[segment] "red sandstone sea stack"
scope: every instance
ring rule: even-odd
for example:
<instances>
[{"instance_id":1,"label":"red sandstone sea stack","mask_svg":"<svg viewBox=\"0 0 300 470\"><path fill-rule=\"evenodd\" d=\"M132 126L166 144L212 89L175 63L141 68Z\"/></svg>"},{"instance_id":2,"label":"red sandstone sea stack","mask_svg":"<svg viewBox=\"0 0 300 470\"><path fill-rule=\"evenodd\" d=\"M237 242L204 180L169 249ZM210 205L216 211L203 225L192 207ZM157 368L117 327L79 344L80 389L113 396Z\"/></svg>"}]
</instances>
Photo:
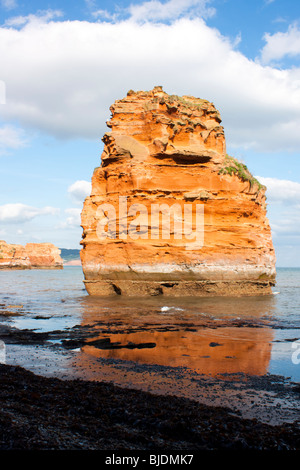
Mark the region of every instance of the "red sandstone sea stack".
<instances>
[{"instance_id":1,"label":"red sandstone sea stack","mask_svg":"<svg viewBox=\"0 0 300 470\"><path fill-rule=\"evenodd\" d=\"M251 174L245 165L226 154L225 138L220 115L212 103L192 96L179 97L165 93L160 86L150 91L129 92L125 98L117 101L110 107L112 116L107 125L112 129L103 136L104 147L100 166L94 170L91 195L85 201L82 213L83 232L81 258L87 292L93 295L164 295L175 296L248 295L271 294L275 279L275 256L266 209L265 188Z\"/></svg>"},{"instance_id":2,"label":"red sandstone sea stack","mask_svg":"<svg viewBox=\"0 0 300 470\"><path fill-rule=\"evenodd\" d=\"M57 247L50 243L29 243L24 246L16 244L9 244L4 241L0 241L0 269L63 269L63 261L60 256L60 251Z\"/></svg>"}]
</instances>

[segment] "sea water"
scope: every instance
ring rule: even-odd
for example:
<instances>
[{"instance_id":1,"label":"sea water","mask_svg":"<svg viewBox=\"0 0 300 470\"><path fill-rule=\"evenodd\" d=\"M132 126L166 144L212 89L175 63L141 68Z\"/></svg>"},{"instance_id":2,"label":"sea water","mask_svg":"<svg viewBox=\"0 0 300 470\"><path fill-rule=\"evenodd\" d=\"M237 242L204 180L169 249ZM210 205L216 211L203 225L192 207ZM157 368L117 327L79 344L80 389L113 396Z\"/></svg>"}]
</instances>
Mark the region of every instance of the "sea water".
<instances>
[{"instance_id":1,"label":"sea water","mask_svg":"<svg viewBox=\"0 0 300 470\"><path fill-rule=\"evenodd\" d=\"M298 382L300 378L300 268L278 268L276 285L272 295L258 297L172 298L162 296L146 298L125 298L118 296L109 298L91 297L85 291L81 267L66 267L62 270L22 270L0 271L0 324L21 330L30 330L36 332L69 332L76 328L87 327L95 331L95 337L109 341L112 347L101 349L87 345L66 351L62 339L46 341L42 347L23 344L2 344L6 363L16 364L40 371L49 373L58 372L61 367L66 371L70 365L68 354L75 354L82 367L93 369L90 364L96 358L108 361L122 361L140 365L155 364L162 367L180 367L211 375L220 373L275 374L290 378ZM1 309L11 313L1 315Z\"/></svg>"}]
</instances>

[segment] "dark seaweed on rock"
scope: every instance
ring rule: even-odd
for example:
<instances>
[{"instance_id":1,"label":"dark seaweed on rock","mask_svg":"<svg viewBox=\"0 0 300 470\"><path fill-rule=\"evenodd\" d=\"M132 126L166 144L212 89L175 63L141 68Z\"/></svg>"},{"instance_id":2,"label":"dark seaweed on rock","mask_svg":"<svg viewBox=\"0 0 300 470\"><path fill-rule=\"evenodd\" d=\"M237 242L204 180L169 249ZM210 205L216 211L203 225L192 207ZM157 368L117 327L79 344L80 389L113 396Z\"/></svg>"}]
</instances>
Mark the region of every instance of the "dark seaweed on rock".
<instances>
[{"instance_id":1,"label":"dark seaweed on rock","mask_svg":"<svg viewBox=\"0 0 300 470\"><path fill-rule=\"evenodd\" d=\"M110 383L88 382L77 380L63 380L38 376L19 367L0 365L0 450L111 450L118 451L139 450L162 451L187 450L191 451L202 450L295 450L300 448L300 427L288 424L273 426L259 422L254 419L243 419L235 415L228 409L203 405L191 400L170 396L152 395L146 392L119 388Z\"/></svg>"}]
</instances>

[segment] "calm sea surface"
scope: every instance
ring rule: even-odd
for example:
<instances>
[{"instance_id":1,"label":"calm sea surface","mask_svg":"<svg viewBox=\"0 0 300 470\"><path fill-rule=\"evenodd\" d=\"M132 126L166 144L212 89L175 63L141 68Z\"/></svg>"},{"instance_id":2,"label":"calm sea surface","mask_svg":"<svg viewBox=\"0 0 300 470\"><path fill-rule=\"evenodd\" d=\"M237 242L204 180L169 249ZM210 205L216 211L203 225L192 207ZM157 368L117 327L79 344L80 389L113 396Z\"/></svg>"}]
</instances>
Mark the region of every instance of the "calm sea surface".
<instances>
[{"instance_id":1,"label":"calm sea surface","mask_svg":"<svg viewBox=\"0 0 300 470\"><path fill-rule=\"evenodd\" d=\"M54 335L42 345L6 344L6 364L17 364L48 374L71 369L89 370L90 378L99 374L94 361L106 361L106 365L121 363L165 367L186 368L202 374L212 375L243 372L254 375L274 374L289 377L294 381L300 381L300 319L300 268L277 268L277 282L273 295L261 297L227 298L189 298L173 299L166 297L152 297L147 299L113 298L97 298L88 296L84 288L82 267L66 267L62 270L0 271L0 309L11 312L10 316L0 316L0 324L12 327L40 332L61 332L56 340ZM65 349L62 340L62 333L78 330L88 328L89 337L83 346ZM99 339L98 347L91 341Z\"/></svg>"}]
</instances>

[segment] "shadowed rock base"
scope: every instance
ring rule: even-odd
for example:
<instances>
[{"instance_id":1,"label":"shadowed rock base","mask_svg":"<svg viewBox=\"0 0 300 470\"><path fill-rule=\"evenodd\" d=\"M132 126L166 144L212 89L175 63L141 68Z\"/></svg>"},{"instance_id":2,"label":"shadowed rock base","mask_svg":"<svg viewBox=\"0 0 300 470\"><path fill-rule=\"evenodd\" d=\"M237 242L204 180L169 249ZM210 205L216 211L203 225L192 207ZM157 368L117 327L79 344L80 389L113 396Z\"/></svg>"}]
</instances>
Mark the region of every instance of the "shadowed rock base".
<instances>
[{"instance_id":1,"label":"shadowed rock base","mask_svg":"<svg viewBox=\"0 0 300 470\"><path fill-rule=\"evenodd\" d=\"M191 296L205 297L210 296L216 296L220 295L225 296L265 295L272 294L271 286L275 284L271 281L192 281L180 281L176 282L168 281L158 281L114 280L89 280L84 281L87 292L91 295L105 296L118 295L122 295L135 297L144 296L156 296L161 295L174 297Z\"/></svg>"}]
</instances>

